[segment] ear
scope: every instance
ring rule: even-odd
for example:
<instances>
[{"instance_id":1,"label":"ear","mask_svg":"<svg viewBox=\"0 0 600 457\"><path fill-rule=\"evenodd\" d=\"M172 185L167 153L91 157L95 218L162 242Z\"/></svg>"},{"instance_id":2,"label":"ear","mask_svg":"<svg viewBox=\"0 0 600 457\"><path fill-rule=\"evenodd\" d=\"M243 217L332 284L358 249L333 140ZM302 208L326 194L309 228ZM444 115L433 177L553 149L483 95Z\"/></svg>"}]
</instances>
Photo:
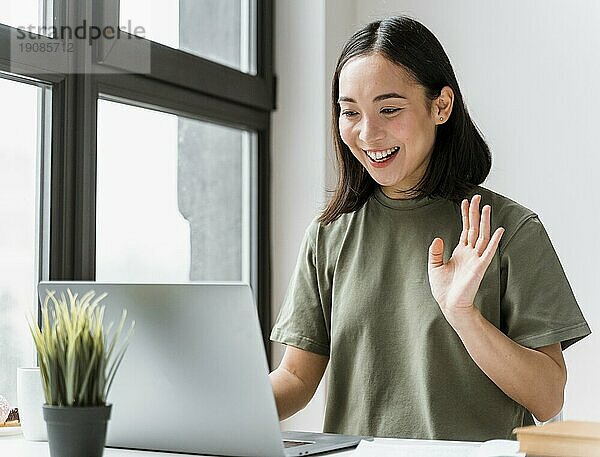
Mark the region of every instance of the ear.
<instances>
[{"instance_id":1,"label":"ear","mask_svg":"<svg viewBox=\"0 0 600 457\"><path fill-rule=\"evenodd\" d=\"M441 91L439 96L432 102L432 114L435 124L437 125L445 123L451 115L454 99L454 92L449 86L445 86Z\"/></svg>"}]
</instances>

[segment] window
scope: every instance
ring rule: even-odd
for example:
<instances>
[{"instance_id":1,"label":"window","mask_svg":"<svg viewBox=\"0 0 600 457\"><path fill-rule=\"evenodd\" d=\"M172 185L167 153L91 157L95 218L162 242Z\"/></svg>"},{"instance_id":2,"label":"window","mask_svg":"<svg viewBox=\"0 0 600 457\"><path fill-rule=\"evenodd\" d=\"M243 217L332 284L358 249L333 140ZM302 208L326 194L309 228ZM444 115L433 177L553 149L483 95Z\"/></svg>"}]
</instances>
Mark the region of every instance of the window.
<instances>
[{"instance_id":1,"label":"window","mask_svg":"<svg viewBox=\"0 0 600 457\"><path fill-rule=\"evenodd\" d=\"M64 78L47 65L48 59L25 61L19 58L13 59L10 46L16 44L17 26L28 27L36 31L46 24L48 10L45 3L34 0L15 1L9 0L0 4L0 97L2 104L0 111L0 124L2 128L0 139L0 218L0 273L3 279L0 286L0 393L14 406L16 402L16 367L35 365L35 355L26 320L27 315L34 317L37 309L36 285L48 273L49 225L49 194L51 149L55 133L52 127L55 102L52 91ZM35 68L28 63L35 62Z\"/></svg>"},{"instance_id":2,"label":"window","mask_svg":"<svg viewBox=\"0 0 600 457\"><path fill-rule=\"evenodd\" d=\"M254 188L256 164L255 133L105 100L100 100L98 112L96 243L96 279L106 281L233 281L253 282L251 274L256 268L253 252L252 234L256 228L255 220L256 206ZM119 134L126 125L127 135Z\"/></svg>"},{"instance_id":3,"label":"window","mask_svg":"<svg viewBox=\"0 0 600 457\"><path fill-rule=\"evenodd\" d=\"M31 26L33 30L37 31L42 24L44 23L40 21L40 16L43 10L43 4L38 0L3 0L0 4L0 23L1 23L15 27L26 27Z\"/></svg>"},{"instance_id":4,"label":"window","mask_svg":"<svg viewBox=\"0 0 600 457\"><path fill-rule=\"evenodd\" d=\"M120 26L138 35L176 49L182 50L251 74L256 74L256 0L185 0L175 1L153 0L120 0L119 22Z\"/></svg>"},{"instance_id":5,"label":"window","mask_svg":"<svg viewBox=\"0 0 600 457\"><path fill-rule=\"evenodd\" d=\"M269 220L268 193L270 114L274 107L274 79L272 67L272 0L171 0L167 1L99 0L92 2L69 2L65 0L7 0L0 5L0 90L3 133L0 152L3 197L1 201L3 254L0 263L5 278L0 293L0 322L12 330L0 333L1 358L0 394L13 396L15 367L32 363L33 352L19 315L36 307L35 286L39 280L117 280L172 281L218 280L247 281L254 291L267 351L269 323ZM77 29L86 38L68 36ZM33 31L25 40L21 28ZM135 26L128 31L128 20Z\"/></svg>"},{"instance_id":6,"label":"window","mask_svg":"<svg viewBox=\"0 0 600 457\"><path fill-rule=\"evenodd\" d=\"M0 112L0 124L4 133L0 137L0 193L3 197L0 201L0 270L0 357L0 393L6 397L11 405L16 405L16 368L20 366L32 366L35 362L35 353L26 320L28 316L34 317L37 309L36 285L39 278L40 252L43 248L40 236L42 220L40 212L42 202L38 196L43 195L41 175L43 160L44 123L43 99L50 100L50 94L47 89L0 77L0 98L4 107Z\"/></svg>"}]
</instances>

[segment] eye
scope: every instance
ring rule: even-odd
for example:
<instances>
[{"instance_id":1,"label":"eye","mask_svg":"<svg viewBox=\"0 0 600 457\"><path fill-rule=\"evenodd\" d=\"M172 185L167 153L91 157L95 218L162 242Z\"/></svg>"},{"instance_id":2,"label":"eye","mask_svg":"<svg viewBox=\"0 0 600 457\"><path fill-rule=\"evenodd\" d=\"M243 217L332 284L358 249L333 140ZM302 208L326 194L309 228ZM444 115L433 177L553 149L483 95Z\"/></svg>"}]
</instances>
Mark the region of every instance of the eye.
<instances>
[{"instance_id":1,"label":"eye","mask_svg":"<svg viewBox=\"0 0 600 457\"><path fill-rule=\"evenodd\" d=\"M400 108L383 108L382 110L381 108L381 113L388 115L390 114L394 114L400 111L402 109Z\"/></svg>"},{"instance_id":2,"label":"eye","mask_svg":"<svg viewBox=\"0 0 600 457\"><path fill-rule=\"evenodd\" d=\"M345 110L341 112L341 116L343 116L349 118L357 115L358 113L354 111L346 110Z\"/></svg>"}]
</instances>

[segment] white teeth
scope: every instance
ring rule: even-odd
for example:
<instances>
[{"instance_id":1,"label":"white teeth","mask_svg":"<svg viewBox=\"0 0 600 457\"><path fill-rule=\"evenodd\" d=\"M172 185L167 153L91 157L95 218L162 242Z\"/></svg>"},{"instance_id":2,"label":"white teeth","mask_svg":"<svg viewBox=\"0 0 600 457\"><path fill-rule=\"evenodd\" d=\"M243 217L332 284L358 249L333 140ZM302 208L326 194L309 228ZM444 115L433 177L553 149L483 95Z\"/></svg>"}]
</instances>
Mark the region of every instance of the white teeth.
<instances>
[{"instance_id":1,"label":"white teeth","mask_svg":"<svg viewBox=\"0 0 600 457\"><path fill-rule=\"evenodd\" d=\"M381 161L399 150L399 147L394 147L380 152L381 151L374 152L365 150L366 154L373 160Z\"/></svg>"}]
</instances>

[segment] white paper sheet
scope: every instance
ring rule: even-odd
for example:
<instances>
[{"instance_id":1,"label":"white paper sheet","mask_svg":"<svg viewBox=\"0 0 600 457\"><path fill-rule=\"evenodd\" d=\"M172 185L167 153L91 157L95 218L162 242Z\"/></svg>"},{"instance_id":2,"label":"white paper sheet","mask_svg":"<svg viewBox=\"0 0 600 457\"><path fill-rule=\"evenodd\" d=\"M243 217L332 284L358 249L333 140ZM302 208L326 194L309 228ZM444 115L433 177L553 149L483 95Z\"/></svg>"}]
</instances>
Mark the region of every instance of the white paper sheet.
<instances>
[{"instance_id":1,"label":"white paper sheet","mask_svg":"<svg viewBox=\"0 0 600 457\"><path fill-rule=\"evenodd\" d=\"M353 454L358 457L525 457L524 453L518 453L519 445L517 441L499 440L491 440L480 445L474 444L449 443L447 444L441 443L421 444L413 443L385 442L379 442L361 441Z\"/></svg>"}]
</instances>

